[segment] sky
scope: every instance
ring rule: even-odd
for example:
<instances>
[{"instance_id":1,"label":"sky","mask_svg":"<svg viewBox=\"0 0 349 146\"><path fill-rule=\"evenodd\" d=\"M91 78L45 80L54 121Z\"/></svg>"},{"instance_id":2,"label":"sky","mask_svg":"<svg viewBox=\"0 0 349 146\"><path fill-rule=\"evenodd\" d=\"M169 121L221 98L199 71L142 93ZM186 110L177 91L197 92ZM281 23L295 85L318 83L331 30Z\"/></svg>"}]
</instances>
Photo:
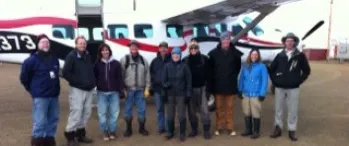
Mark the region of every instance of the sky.
<instances>
[{"instance_id":1,"label":"sky","mask_svg":"<svg viewBox=\"0 0 349 146\"><path fill-rule=\"evenodd\" d=\"M330 0L300 0L302 1L290 3L282 6L275 11L267 17L261 22L261 25L267 27L273 27L281 30L285 33L289 32L293 32L301 37L319 21L324 20L326 23L303 42L307 45L305 46L316 48L327 48L329 27ZM332 16L331 39L338 39L349 38L349 20L347 15L349 11L349 0L333 0L332 11ZM188 9L189 8L182 4L194 3L193 2L197 3L199 1L190 1L184 2L183 0L137 0L137 5L152 5L153 8L155 3L155 5L159 5L159 9L164 8L171 9L171 11L163 11L157 15L167 15L173 13L177 13ZM98 4L100 0L78 0L86 4ZM222 1L220 0L200 0L200 3L196 5L203 5L211 3L215 1ZM130 3L131 0L112 0L115 5L122 3ZM166 7L163 3L166 2L172 3ZM147 9L149 7L143 7L143 9ZM179 4L182 6L175 6ZM177 1L183 1L182 3Z\"/></svg>"}]
</instances>

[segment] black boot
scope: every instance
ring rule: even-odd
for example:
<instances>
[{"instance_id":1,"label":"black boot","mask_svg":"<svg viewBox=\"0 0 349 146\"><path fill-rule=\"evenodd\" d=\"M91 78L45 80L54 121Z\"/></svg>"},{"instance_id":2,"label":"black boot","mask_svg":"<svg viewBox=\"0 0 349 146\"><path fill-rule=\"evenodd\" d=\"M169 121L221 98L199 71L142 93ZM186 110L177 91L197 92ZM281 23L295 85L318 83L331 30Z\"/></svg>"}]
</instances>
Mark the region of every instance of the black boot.
<instances>
[{"instance_id":1,"label":"black boot","mask_svg":"<svg viewBox=\"0 0 349 146\"><path fill-rule=\"evenodd\" d=\"M257 139L260 135L260 120L261 122L260 118L253 118L253 130L251 138L253 139Z\"/></svg>"},{"instance_id":2,"label":"black boot","mask_svg":"<svg viewBox=\"0 0 349 146\"><path fill-rule=\"evenodd\" d=\"M190 122L192 130L189 134L189 135L187 136L192 138L197 136L198 134L198 123L196 122Z\"/></svg>"},{"instance_id":3,"label":"black boot","mask_svg":"<svg viewBox=\"0 0 349 146\"><path fill-rule=\"evenodd\" d=\"M295 131L289 131L289 137L291 141L297 141L298 139L295 134Z\"/></svg>"},{"instance_id":4,"label":"black boot","mask_svg":"<svg viewBox=\"0 0 349 146\"><path fill-rule=\"evenodd\" d=\"M246 118L245 116L245 131L240 135L244 137L251 135L252 133L252 117L251 116L247 116Z\"/></svg>"},{"instance_id":5,"label":"black boot","mask_svg":"<svg viewBox=\"0 0 349 146\"><path fill-rule=\"evenodd\" d=\"M143 120L139 120L139 133L144 136L148 136L149 134L149 133L145 128L145 119Z\"/></svg>"},{"instance_id":6,"label":"black boot","mask_svg":"<svg viewBox=\"0 0 349 146\"><path fill-rule=\"evenodd\" d=\"M211 139L211 135L210 128L211 127L210 124L205 124L203 125L204 135L204 139L208 140Z\"/></svg>"},{"instance_id":7,"label":"black boot","mask_svg":"<svg viewBox=\"0 0 349 146\"><path fill-rule=\"evenodd\" d=\"M124 133L124 137L128 137L132 136L132 118L127 118L125 119L126 123L126 131Z\"/></svg>"},{"instance_id":8,"label":"black boot","mask_svg":"<svg viewBox=\"0 0 349 146\"><path fill-rule=\"evenodd\" d=\"M76 138L77 136L78 142L79 142L87 144L93 143L93 140L90 138L86 137L86 132L85 128L80 128L82 129L77 129L76 134Z\"/></svg>"},{"instance_id":9,"label":"black boot","mask_svg":"<svg viewBox=\"0 0 349 146\"><path fill-rule=\"evenodd\" d=\"M45 145L43 146L56 146L56 142L54 137L46 137L45 140Z\"/></svg>"},{"instance_id":10,"label":"black boot","mask_svg":"<svg viewBox=\"0 0 349 146\"><path fill-rule=\"evenodd\" d=\"M181 120L180 123L180 141L184 142L186 137L186 133L185 135L186 131L186 120Z\"/></svg>"},{"instance_id":11,"label":"black boot","mask_svg":"<svg viewBox=\"0 0 349 146\"><path fill-rule=\"evenodd\" d=\"M67 140L67 146L79 146L79 144L75 139L75 132L64 132L64 134Z\"/></svg>"},{"instance_id":12,"label":"black boot","mask_svg":"<svg viewBox=\"0 0 349 146\"><path fill-rule=\"evenodd\" d=\"M167 140L169 140L173 138L174 136L174 121L172 120L167 120L167 127L168 125L167 130L168 134L167 135L165 138Z\"/></svg>"},{"instance_id":13,"label":"black boot","mask_svg":"<svg viewBox=\"0 0 349 146\"><path fill-rule=\"evenodd\" d=\"M276 126L272 135L269 136L272 138L277 138L281 136L282 134L281 128L278 126Z\"/></svg>"},{"instance_id":14,"label":"black boot","mask_svg":"<svg viewBox=\"0 0 349 146\"><path fill-rule=\"evenodd\" d=\"M38 137L36 138L32 137L31 140L31 146L46 146L45 143L44 138Z\"/></svg>"}]
</instances>

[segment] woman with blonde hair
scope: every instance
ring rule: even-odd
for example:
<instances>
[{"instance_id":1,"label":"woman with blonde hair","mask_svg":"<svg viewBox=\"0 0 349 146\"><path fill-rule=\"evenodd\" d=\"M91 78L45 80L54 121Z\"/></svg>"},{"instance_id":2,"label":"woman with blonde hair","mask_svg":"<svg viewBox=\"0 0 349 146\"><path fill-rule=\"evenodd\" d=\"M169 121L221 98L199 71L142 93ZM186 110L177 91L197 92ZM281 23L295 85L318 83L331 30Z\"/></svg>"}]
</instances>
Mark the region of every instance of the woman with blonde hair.
<instances>
[{"instance_id":1,"label":"woman with blonde hair","mask_svg":"<svg viewBox=\"0 0 349 146\"><path fill-rule=\"evenodd\" d=\"M260 123L261 111L262 111L261 107L262 101L264 101L267 90L268 84L268 74L266 65L261 62L260 53L258 49L252 49L249 54L245 65L242 67L238 84L239 90L239 96L242 100L242 106L245 117L245 131L240 135L244 136L251 136L254 140L260 136Z\"/></svg>"}]
</instances>

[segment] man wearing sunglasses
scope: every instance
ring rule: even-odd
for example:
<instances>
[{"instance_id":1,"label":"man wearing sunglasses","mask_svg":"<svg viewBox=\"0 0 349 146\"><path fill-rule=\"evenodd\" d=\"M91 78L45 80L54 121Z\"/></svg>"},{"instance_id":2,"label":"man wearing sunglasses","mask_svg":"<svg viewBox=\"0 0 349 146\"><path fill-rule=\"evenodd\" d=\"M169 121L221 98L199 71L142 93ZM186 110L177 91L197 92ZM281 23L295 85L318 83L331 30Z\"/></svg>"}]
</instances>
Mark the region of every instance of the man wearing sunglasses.
<instances>
[{"instance_id":1,"label":"man wearing sunglasses","mask_svg":"<svg viewBox=\"0 0 349 146\"><path fill-rule=\"evenodd\" d=\"M198 123L199 123L197 115L196 116L197 111L200 111L200 115L201 121L203 125L204 137L206 139L211 139L210 128L210 116L208 108L208 98L210 94L206 89L207 79L209 75L206 73L209 73L208 68L208 57L200 53L199 46L196 40L192 40L189 47L190 54L183 59L188 65L190 69L192 76L192 84L193 92L192 96L189 100L188 104L188 115L192 130L188 137L194 137L198 135Z\"/></svg>"}]
</instances>

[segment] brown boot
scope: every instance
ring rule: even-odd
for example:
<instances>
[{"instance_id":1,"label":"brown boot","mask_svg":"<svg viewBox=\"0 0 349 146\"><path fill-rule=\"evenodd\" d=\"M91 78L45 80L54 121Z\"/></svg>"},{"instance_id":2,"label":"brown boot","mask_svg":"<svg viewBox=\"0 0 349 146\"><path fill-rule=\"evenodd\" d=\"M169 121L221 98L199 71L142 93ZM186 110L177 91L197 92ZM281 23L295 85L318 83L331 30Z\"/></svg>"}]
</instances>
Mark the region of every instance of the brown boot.
<instances>
[{"instance_id":1,"label":"brown boot","mask_svg":"<svg viewBox=\"0 0 349 146\"><path fill-rule=\"evenodd\" d=\"M277 138L281 136L282 134L281 128L278 126L276 126L272 135L269 136L272 138Z\"/></svg>"}]
</instances>

